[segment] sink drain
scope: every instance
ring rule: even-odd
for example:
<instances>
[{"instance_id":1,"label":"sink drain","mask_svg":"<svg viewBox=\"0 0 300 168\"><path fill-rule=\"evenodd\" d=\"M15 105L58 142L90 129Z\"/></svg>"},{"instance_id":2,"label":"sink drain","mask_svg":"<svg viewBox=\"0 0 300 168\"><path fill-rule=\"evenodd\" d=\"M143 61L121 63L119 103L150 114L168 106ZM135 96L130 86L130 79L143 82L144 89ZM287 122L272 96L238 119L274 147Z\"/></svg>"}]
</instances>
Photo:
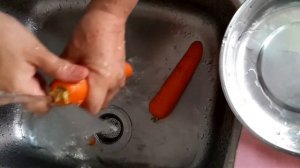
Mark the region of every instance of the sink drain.
<instances>
[{"instance_id":1,"label":"sink drain","mask_svg":"<svg viewBox=\"0 0 300 168\"><path fill-rule=\"evenodd\" d=\"M123 147L125 147L129 141L131 136L131 130L132 126L131 121L128 115L125 110L117 106L112 105L108 108L103 110L100 115L99 118L104 120L114 125L117 129L115 130L108 130L100 132L95 134L95 136L98 141L100 145L98 145L100 149L101 152L111 152L123 149Z\"/></svg>"},{"instance_id":2,"label":"sink drain","mask_svg":"<svg viewBox=\"0 0 300 168\"><path fill-rule=\"evenodd\" d=\"M106 144L110 144L114 143L120 139L123 133L124 127L123 129L123 124L120 118L114 114L109 113L103 114L105 115L100 116L100 118L112 124L116 127L116 130L117 131L109 129L111 130L101 132L96 134L96 136L102 143Z\"/></svg>"}]
</instances>

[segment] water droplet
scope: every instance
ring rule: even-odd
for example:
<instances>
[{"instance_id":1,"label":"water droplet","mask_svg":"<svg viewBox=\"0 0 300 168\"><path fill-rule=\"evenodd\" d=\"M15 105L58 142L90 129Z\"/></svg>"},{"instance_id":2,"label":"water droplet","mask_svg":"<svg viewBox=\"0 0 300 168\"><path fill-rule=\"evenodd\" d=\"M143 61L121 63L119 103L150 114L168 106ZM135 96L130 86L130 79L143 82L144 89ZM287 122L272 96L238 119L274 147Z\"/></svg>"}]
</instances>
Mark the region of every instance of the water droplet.
<instances>
[{"instance_id":1,"label":"water droplet","mask_svg":"<svg viewBox=\"0 0 300 168\"><path fill-rule=\"evenodd\" d=\"M257 87L260 87L260 84L258 80L257 80L254 82Z\"/></svg>"},{"instance_id":2,"label":"water droplet","mask_svg":"<svg viewBox=\"0 0 300 168\"><path fill-rule=\"evenodd\" d=\"M205 135L203 133L200 139L202 140L203 139Z\"/></svg>"},{"instance_id":3,"label":"water droplet","mask_svg":"<svg viewBox=\"0 0 300 168\"><path fill-rule=\"evenodd\" d=\"M122 50L122 46L118 46L117 49L118 50Z\"/></svg>"}]
</instances>

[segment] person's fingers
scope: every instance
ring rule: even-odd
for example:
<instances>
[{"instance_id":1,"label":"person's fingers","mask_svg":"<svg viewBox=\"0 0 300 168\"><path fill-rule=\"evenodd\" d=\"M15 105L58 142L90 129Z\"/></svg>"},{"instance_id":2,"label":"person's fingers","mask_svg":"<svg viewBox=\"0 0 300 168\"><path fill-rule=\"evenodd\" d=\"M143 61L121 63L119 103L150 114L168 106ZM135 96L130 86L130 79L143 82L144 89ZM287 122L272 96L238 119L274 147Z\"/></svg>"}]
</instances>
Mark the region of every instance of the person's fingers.
<instances>
[{"instance_id":1,"label":"person's fingers","mask_svg":"<svg viewBox=\"0 0 300 168\"><path fill-rule=\"evenodd\" d=\"M116 89L109 91L103 104L102 108L104 108L108 107L110 103L117 94L118 93L120 89Z\"/></svg>"},{"instance_id":2,"label":"person's fingers","mask_svg":"<svg viewBox=\"0 0 300 168\"><path fill-rule=\"evenodd\" d=\"M23 83L19 83L19 84L13 86L13 88L17 94L33 95L38 96L43 96L45 95L45 91L42 89L40 84L39 81L34 78L33 78L28 81L23 81Z\"/></svg>"},{"instance_id":3,"label":"person's fingers","mask_svg":"<svg viewBox=\"0 0 300 168\"><path fill-rule=\"evenodd\" d=\"M101 78L99 78L91 76L90 78L89 76L89 93L87 98L83 106L85 108L90 112L95 115L99 113L102 107L105 100L108 88L106 82L101 80Z\"/></svg>"},{"instance_id":4,"label":"person's fingers","mask_svg":"<svg viewBox=\"0 0 300 168\"><path fill-rule=\"evenodd\" d=\"M36 78L32 78L32 80L26 82L27 85L23 85L25 86L21 88L21 93L26 95L43 96L43 97L37 98L39 97L33 97L24 104L23 104L26 110L33 113L38 114L44 114L48 112L50 108L50 105L48 100L44 96L46 95L45 92L45 91L40 83L40 80Z\"/></svg>"},{"instance_id":5,"label":"person's fingers","mask_svg":"<svg viewBox=\"0 0 300 168\"><path fill-rule=\"evenodd\" d=\"M126 83L126 77L124 77L124 79L122 81L120 86L121 86L122 89L125 85Z\"/></svg>"},{"instance_id":6,"label":"person's fingers","mask_svg":"<svg viewBox=\"0 0 300 168\"><path fill-rule=\"evenodd\" d=\"M27 111L40 115L42 115L48 113L51 107L50 103L47 101L41 98L40 100L37 100L24 104L24 108L25 107Z\"/></svg>"},{"instance_id":7,"label":"person's fingers","mask_svg":"<svg viewBox=\"0 0 300 168\"><path fill-rule=\"evenodd\" d=\"M88 69L82 66L71 63L68 61L60 58L56 56L50 52L45 49L42 54L36 57L35 58L34 63L37 67L41 69L46 73L57 79L69 82L76 82L81 80L87 77L88 75Z\"/></svg>"},{"instance_id":8,"label":"person's fingers","mask_svg":"<svg viewBox=\"0 0 300 168\"><path fill-rule=\"evenodd\" d=\"M114 80L110 79L111 80L114 82L111 82L110 88L108 88L109 90L107 91L107 95L106 97L102 108L106 108L109 104L119 91L125 84L126 79L125 74L126 73L121 72L121 75L115 79Z\"/></svg>"}]
</instances>

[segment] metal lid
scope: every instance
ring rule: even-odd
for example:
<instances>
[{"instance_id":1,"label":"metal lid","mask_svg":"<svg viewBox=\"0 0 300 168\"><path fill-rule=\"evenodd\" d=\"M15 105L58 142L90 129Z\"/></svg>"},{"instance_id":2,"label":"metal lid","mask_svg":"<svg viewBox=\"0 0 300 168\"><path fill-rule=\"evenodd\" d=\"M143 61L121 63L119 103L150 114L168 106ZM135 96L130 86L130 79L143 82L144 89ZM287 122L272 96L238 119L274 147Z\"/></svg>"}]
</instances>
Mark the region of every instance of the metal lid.
<instances>
[{"instance_id":1,"label":"metal lid","mask_svg":"<svg viewBox=\"0 0 300 168\"><path fill-rule=\"evenodd\" d=\"M265 141L277 147L293 153L300 154L300 2L295 0L247 0L238 11L232 20L226 33L223 41L220 66L220 72L223 89L229 103L239 120L256 135Z\"/></svg>"}]
</instances>

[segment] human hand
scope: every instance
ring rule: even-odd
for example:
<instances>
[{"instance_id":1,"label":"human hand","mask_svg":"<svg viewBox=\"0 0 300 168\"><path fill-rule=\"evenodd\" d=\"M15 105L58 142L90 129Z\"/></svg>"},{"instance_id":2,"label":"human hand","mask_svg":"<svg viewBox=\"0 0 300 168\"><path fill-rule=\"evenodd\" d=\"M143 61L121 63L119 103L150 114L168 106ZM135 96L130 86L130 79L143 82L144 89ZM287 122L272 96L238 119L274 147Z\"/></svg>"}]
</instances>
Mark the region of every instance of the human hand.
<instances>
[{"instance_id":1,"label":"human hand","mask_svg":"<svg viewBox=\"0 0 300 168\"><path fill-rule=\"evenodd\" d=\"M89 92L88 97L83 106L88 109L91 113L96 114L98 113L100 109L108 105L108 104L124 84L125 80L124 68L125 62L125 24L128 16L138 0L131 0L127 1L121 0L101 0L103 1L93 0L87 10L87 12L83 17L75 30L72 38L62 54L63 57L75 63L86 66L89 70L88 83L89 81Z\"/></svg>"},{"instance_id":2,"label":"human hand","mask_svg":"<svg viewBox=\"0 0 300 168\"><path fill-rule=\"evenodd\" d=\"M1 36L0 45L0 90L6 92L12 92L17 94L40 95L44 95L46 94L42 87L38 78L36 75L38 69L40 69L53 78L71 82L76 82L87 77L88 73L88 69L78 65L73 64L56 56L46 49L33 34L28 31L24 26L11 16L1 13L0 14L0 38Z\"/></svg>"}]
</instances>

